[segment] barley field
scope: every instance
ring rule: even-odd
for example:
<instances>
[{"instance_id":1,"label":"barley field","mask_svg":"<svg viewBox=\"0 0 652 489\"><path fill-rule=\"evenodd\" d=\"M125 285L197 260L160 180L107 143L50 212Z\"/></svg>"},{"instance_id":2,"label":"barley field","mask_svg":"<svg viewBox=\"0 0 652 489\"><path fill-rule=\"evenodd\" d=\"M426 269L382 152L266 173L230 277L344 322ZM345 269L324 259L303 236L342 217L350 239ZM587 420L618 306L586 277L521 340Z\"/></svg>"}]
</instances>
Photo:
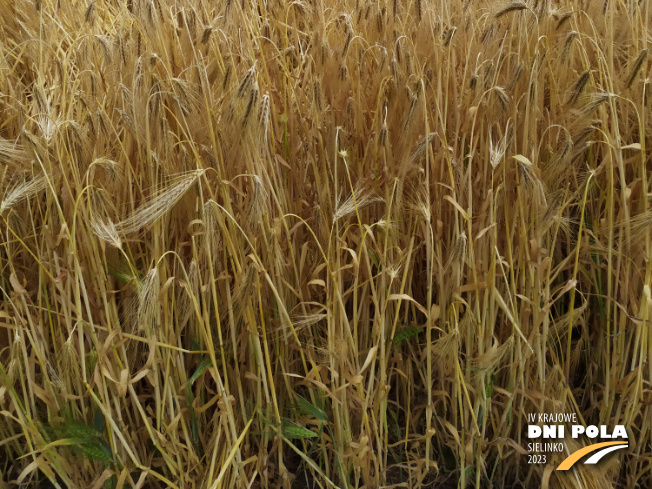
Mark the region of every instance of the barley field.
<instances>
[{"instance_id":1,"label":"barley field","mask_svg":"<svg viewBox=\"0 0 652 489\"><path fill-rule=\"evenodd\" d=\"M652 488L652 200L650 47L652 43L652 2L645 0L535 0L504 2L472 0L0 0L0 488L503 488ZM595 466L579 465L565 473L554 469L569 453L549 453L546 464L529 464L528 413L573 413L582 425L624 425L630 444ZM568 451L592 441L568 439Z\"/></svg>"}]
</instances>

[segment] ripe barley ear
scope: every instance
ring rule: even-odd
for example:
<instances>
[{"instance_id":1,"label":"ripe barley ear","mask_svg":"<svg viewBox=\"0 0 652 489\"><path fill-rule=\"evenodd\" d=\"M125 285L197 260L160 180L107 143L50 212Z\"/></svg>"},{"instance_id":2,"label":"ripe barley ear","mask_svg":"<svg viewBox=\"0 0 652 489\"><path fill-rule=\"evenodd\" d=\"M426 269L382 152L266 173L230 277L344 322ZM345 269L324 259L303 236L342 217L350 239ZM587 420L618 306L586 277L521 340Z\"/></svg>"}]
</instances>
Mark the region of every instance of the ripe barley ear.
<instances>
[{"instance_id":1,"label":"ripe barley ear","mask_svg":"<svg viewBox=\"0 0 652 489\"><path fill-rule=\"evenodd\" d=\"M633 65L630 75L629 75L625 84L625 88L630 88L634 81L637 75L644 63L647 57L648 53L648 49L643 49L639 54L636 59Z\"/></svg>"},{"instance_id":2,"label":"ripe barley ear","mask_svg":"<svg viewBox=\"0 0 652 489\"><path fill-rule=\"evenodd\" d=\"M580 76L574 85L570 96L568 102L567 100L567 105L571 105L578 99L590 78L590 70L587 70Z\"/></svg>"},{"instance_id":3,"label":"ripe barley ear","mask_svg":"<svg viewBox=\"0 0 652 489\"><path fill-rule=\"evenodd\" d=\"M528 8L527 4L523 2L519 1L515 1L505 5L498 10L495 15L495 18L499 18L511 12L514 12L524 10Z\"/></svg>"},{"instance_id":4,"label":"ripe barley ear","mask_svg":"<svg viewBox=\"0 0 652 489\"><path fill-rule=\"evenodd\" d=\"M571 18L572 14L572 12L566 12L560 16L555 30L559 30L563 25L565 23Z\"/></svg>"}]
</instances>

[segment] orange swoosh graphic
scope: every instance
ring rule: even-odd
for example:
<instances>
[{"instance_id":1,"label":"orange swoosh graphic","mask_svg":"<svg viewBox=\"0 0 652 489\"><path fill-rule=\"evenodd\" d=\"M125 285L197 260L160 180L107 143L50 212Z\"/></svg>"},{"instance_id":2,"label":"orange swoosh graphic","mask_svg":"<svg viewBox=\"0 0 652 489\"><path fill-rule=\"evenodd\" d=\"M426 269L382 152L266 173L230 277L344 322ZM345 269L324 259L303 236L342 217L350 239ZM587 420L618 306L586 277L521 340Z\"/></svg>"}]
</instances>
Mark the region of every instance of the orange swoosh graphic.
<instances>
[{"instance_id":1,"label":"orange swoosh graphic","mask_svg":"<svg viewBox=\"0 0 652 489\"><path fill-rule=\"evenodd\" d=\"M615 441L611 442L604 442L590 445L579 450L578 450L569 456L558 466L556 470L568 470L580 459L586 455L592 452L600 449L606 447L616 445L627 445L627 443L620 441Z\"/></svg>"}]
</instances>

